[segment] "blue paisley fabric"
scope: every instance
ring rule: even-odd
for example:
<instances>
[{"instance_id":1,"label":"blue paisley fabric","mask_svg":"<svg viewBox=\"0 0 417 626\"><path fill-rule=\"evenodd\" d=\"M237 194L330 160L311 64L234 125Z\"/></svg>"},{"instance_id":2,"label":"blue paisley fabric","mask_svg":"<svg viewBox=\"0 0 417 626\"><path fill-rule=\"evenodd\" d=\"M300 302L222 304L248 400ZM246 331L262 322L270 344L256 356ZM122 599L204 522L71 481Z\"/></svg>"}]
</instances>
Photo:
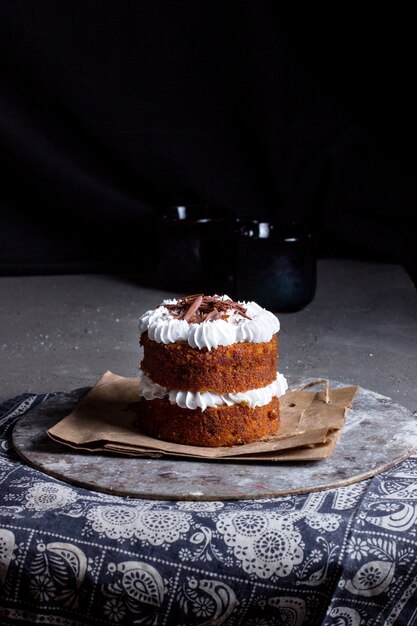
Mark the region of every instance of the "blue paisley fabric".
<instances>
[{"instance_id":1,"label":"blue paisley fabric","mask_svg":"<svg viewBox=\"0 0 417 626\"><path fill-rule=\"evenodd\" d=\"M20 416L52 395L26 395L0 405L0 624L50 624L62 626L138 625L197 626L270 626L275 625L370 626L398 624L417 625L417 454L377 477L345 487L301 495L238 501L163 501L130 499L74 487L23 464L10 443L13 426Z\"/></svg>"}]
</instances>

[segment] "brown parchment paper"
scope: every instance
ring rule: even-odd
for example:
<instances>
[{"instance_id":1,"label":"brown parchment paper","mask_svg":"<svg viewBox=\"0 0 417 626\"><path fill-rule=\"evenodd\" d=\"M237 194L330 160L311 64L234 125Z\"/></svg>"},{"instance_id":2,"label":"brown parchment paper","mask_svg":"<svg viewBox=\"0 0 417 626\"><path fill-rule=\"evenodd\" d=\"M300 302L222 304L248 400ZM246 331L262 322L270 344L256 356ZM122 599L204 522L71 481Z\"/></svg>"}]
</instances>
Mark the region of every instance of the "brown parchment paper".
<instances>
[{"instance_id":1,"label":"brown parchment paper","mask_svg":"<svg viewBox=\"0 0 417 626\"><path fill-rule=\"evenodd\" d=\"M304 387L289 391L280 398L281 408L281 425L279 434L264 441L230 447L200 447L176 444L153 438L140 431L136 424L141 401L138 395L139 377L126 378L107 371L80 402L73 411L48 430L47 434L55 441L77 449L101 452L105 451L138 456L159 457L166 455L179 456L183 458L226 459L266 461L300 461L325 459L331 455L338 440L349 409L358 390L357 386L329 389L328 381L322 379L310 383ZM322 390L309 390L305 387L317 387L320 383Z\"/></svg>"}]
</instances>

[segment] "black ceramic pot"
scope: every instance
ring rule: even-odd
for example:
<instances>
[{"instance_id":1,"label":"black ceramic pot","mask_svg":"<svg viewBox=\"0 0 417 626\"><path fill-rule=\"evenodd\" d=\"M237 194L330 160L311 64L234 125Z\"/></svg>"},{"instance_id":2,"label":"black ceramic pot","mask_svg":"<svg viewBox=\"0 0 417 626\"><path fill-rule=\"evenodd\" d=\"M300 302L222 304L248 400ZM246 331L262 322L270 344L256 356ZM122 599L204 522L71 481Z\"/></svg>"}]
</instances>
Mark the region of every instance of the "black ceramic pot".
<instances>
[{"instance_id":1,"label":"black ceramic pot","mask_svg":"<svg viewBox=\"0 0 417 626\"><path fill-rule=\"evenodd\" d=\"M301 310L313 300L316 290L316 237L303 226L294 224L284 226L268 221L237 218L233 229L234 251L234 294L240 300L253 300L269 310L279 312L293 312Z\"/></svg>"},{"instance_id":2,"label":"black ceramic pot","mask_svg":"<svg viewBox=\"0 0 417 626\"><path fill-rule=\"evenodd\" d=\"M184 294L203 293L209 295L226 293L231 284L231 242L231 226L230 217L226 209L202 205L198 205L169 207L163 211L158 222L158 230L159 248L157 268L157 285L164 289Z\"/></svg>"}]
</instances>

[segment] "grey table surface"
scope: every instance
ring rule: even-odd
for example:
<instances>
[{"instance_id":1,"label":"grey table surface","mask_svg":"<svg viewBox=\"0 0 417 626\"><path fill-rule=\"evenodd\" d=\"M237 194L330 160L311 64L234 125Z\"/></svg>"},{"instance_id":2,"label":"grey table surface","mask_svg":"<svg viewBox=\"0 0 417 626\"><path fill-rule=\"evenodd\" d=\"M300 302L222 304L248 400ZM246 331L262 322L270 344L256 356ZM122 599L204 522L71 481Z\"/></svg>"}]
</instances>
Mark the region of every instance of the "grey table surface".
<instances>
[{"instance_id":1,"label":"grey table surface","mask_svg":"<svg viewBox=\"0 0 417 626\"><path fill-rule=\"evenodd\" d=\"M39 393L70 390L93 385L107 369L124 376L134 376L138 374L141 351L138 344L138 318L145 310L156 307L164 297L184 295L142 287L134 277L84 275L0 277L0 402L26 392ZM389 397L412 411L417 411L417 292L412 282L402 266L338 259L319 260L317 293L312 303L298 313L277 313L281 323L280 340L280 371L289 378L322 377L359 385Z\"/></svg>"}]
</instances>

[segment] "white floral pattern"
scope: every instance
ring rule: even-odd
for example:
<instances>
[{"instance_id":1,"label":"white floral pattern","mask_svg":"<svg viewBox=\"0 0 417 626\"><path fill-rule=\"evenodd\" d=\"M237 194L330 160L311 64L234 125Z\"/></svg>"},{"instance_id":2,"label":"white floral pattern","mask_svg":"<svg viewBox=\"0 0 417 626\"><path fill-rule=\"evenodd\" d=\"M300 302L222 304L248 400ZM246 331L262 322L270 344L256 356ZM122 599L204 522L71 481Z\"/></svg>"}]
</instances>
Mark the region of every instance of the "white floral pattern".
<instances>
[{"instance_id":1,"label":"white floral pattern","mask_svg":"<svg viewBox=\"0 0 417 626\"><path fill-rule=\"evenodd\" d=\"M161 545L177 541L181 535L187 532L190 526L191 515L177 511L165 510L153 510L142 512L137 507L124 505L102 505L91 507L86 516L91 523L92 530L111 539L131 538L135 537L140 540L148 542L153 545Z\"/></svg>"},{"instance_id":2,"label":"white floral pattern","mask_svg":"<svg viewBox=\"0 0 417 626\"><path fill-rule=\"evenodd\" d=\"M86 490L66 484L25 465L13 452L11 433L15 419L46 399L42 396L25 396L0 406L0 623L36 623L84 626L120 624L199 626L272 626L278 623L288 626L376 626L416 623L417 573L417 454L377 477L341 488L300 495L240 501L168 501L134 500ZM74 395L67 401L74 403L78 396Z\"/></svg>"},{"instance_id":3,"label":"white floral pattern","mask_svg":"<svg viewBox=\"0 0 417 626\"><path fill-rule=\"evenodd\" d=\"M303 559L303 545L301 532L297 531L289 517L275 512L252 512L247 511L229 514L225 513L220 514L217 523L217 530L223 537L226 545L233 549L234 554L241 563L245 572L256 575L260 578L285 577L291 574L295 566L301 563Z\"/></svg>"},{"instance_id":4,"label":"white floral pattern","mask_svg":"<svg viewBox=\"0 0 417 626\"><path fill-rule=\"evenodd\" d=\"M27 509L31 509L40 512L61 508L68 504L75 502L77 498L76 491L71 488L55 483L40 481L36 481L27 491L25 505Z\"/></svg>"},{"instance_id":5,"label":"white floral pattern","mask_svg":"<svg viewBox=\"0 0 417 626\"><path fill-rule=\"evenodd\" d=\"M6 529L0 528L0 585L4 584L7 574L8 569L12 558L15 540L14 533Z\"/></svg>"}]
</instances>

